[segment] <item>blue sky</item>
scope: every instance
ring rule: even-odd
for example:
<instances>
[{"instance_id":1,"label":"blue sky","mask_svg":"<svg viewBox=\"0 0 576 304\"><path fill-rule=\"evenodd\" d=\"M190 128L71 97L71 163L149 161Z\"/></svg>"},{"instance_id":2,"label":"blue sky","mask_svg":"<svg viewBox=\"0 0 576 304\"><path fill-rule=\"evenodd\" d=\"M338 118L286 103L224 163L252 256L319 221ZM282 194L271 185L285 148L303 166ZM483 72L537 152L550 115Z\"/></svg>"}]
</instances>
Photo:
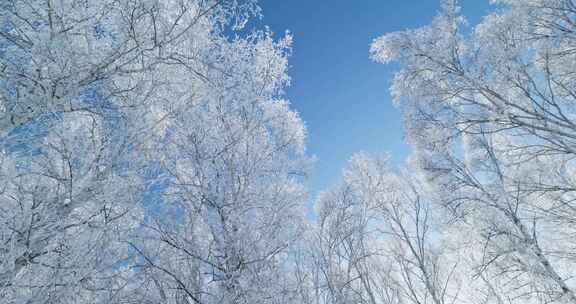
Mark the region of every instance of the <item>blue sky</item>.
<instances>
[{"instance_id":1,"label":"blue sky","mask_svg":"<svg viewBox=\"0 0 576 304\"><path fill-rule=\"evenodd\" d=\"M385 33L423 26L430 22L438 10L440 2L433 0L260 0L264 15L263 22L279 35L289 29L294 36L293 55L290 59L292 84L287 91L287 96L306 123L308 131L308 153L319 157L309 180L312 199L320 191L339 181L341 171L352 154L357 151L378 152L390 151L396 164L402 163L410 151L403 141L401 115L393 106L388 89L397 65L382 65L370 61L368 51L371 40ZM488 0L461 0L462 11L472 25L477 22L489 9Z\"/></svg>"}]
</instances>

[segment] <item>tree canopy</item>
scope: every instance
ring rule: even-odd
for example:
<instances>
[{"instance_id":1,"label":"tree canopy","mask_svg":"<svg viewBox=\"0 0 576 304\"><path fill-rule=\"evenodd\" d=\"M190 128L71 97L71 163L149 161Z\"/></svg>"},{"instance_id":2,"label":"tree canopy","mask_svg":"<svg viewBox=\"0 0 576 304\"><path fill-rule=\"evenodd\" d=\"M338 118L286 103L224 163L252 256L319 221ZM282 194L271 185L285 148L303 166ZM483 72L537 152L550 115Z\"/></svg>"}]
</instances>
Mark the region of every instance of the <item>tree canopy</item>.
<instances>
[{"instance_id":1,"label":"tree canopy","mask_svg":"<svg viewBox=\"0 0 576 304\"><path fill-rule=\"evenodd\" d=\"M47 303L253 304L327 304L576 303L576 204L576 75L576 3L571 0L498 0L480 23L469 27L455 0L442 0L440 10L429 26L386 34L372 41L370 56L376 63L399 63L390 91L405 121L405 138L413 150L405 165L396 169L388 156L357 152L342 171L342 181L310 199L305 178L313 172L313 158L306 153L306 126L283 93L290 83L288 72L293 37L288 33L279 38L255 20L263 14L256 0L100 0L8 0L0 3L0 303L19 304ZM314 199L314 217L306 217L306 205Z\"/></svg>"}]
</instances>

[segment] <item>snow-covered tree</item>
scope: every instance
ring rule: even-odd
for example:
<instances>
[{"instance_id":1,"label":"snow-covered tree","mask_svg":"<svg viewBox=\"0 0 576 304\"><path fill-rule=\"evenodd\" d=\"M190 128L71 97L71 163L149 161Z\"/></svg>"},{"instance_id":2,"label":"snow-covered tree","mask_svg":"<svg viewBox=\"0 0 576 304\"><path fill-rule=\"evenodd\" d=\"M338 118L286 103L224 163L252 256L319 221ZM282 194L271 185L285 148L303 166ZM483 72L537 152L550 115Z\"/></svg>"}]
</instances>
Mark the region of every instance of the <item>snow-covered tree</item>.
<instances>
[{"instance_id":1,"label":"snow-covered tree","mask_svg":"<svg viewBox=\"0 0 576 304\"><path fill-rule=\"evenodd\" d=\"M372 58L379 62L399 61L402 67L392 84L392 94L405 115L407 140L415 147L411 161L419 171L429 197L445 207L454 229L449 230L455 247L460 247L468 259L470 284L478 288L475 299L479 303L576 303L576 286L572 280L574 265L574 189L574 101L574 58L576 5L569 0L495 1L497 8L469 32L456 1L442 1L442 9L430 25L419 29L387 34L375 40L371 48Z\"/></svg>"},{"instance_id":2,"label":"snow-covered tree","mask_svg":"<svg viewBox=\"0 0 576 304\"><path fill-rule=\"evenodd\" d=\"M399 174L389 167L388 157L359 153L354 155L344 171L342 184L331 190L322 194L318 201L318 239L316 248L323 284L319 284L324 296L322 303L432 303L436 304L451 303L458 299L459 283L455 276L456 264L451 256L444 253L441 245L443 241L431 204L420 192L418 184L406 174Z\"/></svg>"},{"instance_id":3,"label":"snow-covered tree","mask_svg":"<svg viewBox=\"0 0 576 304\"><path fill-rule=\"evenodd\" d=\"M286 49L290 43L290 36L275 43L266 32L256 32L246 39L227 41L223 38L197 56L214 65L205 71L210 82L197 82L190 94L173 101L161 110L165 112L165 132L160 136L150 154L157 156L158 162L155 167L162 179L163 203L174 207L174 217L167 220L164 214L148 225L150 236L133 245L145 259L152 280L159 281L158 296L177 303L179 296L201 303L293 303L293 283L287 280L291 270L286 254L302 233L305 192L301 180L306 171L307 161L303 154L305 130L297 114L289 109L289 103L274 97L286 82Z\"/></svg>"},{"instance_id":4,"label":"snow-covered tree","mask_svg":"<svg viewBox=\"0 0 576 304\"><path fill-rule=\"evenodd\" d=\"M131 230L138 220L138 191L142 191L138 178L130 174L132 170L121 138L114 138L99 117L78 113L68 113L29 127L41 133L35 139L32 131L18 130L12 138L6 139L0 169L1 182L0 203L0 293L4 303L78 303L79 299L108 302L103 290L110 292L119 289L118 280L123 274L121 262L126 258L126 252L120 245L121 237Z\"/></svg>"},{"instance_id":5,"label":"snow-covered tree","mask_svg":"<svg viewBox=\"0 0 576 304\"><path fill-rule=\"evenodd\" d=\"M289 82L286 71L292 36L275 40L268 31L244 28L249 19L261 13L255 1L154 0L108 1L11 0L0 3L0 139L2 148L0 205L0 303L296 303L305 296L296 272L299 238L304 227L302 207L306 192L302 182L308 163L304 153L305 129L298 115L280 95Z\"/></svg>"}]
</instances>

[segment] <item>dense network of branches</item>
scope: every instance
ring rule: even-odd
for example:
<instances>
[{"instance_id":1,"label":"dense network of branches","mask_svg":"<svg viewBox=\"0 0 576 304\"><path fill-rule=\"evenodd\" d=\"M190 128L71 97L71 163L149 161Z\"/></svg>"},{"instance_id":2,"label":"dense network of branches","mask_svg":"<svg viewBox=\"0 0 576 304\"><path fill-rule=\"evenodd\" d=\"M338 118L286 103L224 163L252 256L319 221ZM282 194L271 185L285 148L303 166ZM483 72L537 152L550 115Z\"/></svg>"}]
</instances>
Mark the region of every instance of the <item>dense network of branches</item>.
<instances>
[{"instance_id":1,"label":"dense network of branches","mask_svg":"<svg viewBox=\"0 0 576 304\"><path fill-rule=\"evenodd\" d=\"M0 2L0 304L77 304L139 303L162 304L290 304L428 304L576 303L576 101L576 2L569 0L494 0L493 12L472 28L467 24L454 0L441 0L441 10L429 26L388 34L374 40L370 52L375 62L401 64L390 89L405 122L405 138L414 150L403 168L394 170L387 155L355 154L343 171L341 182L317 196L313 219L306 218L307 190L304 182L312 160L305 153L306 128L282 93L291 81L287 73L292 37L288 34L279 39L253 21L262 14L255 0L6 0Z\"/></svg>"},{"instance_id":2,"label":"dense network of branches","mask_svg":"<svg viewBox=\"0 0 576 304\"><path fill-rule=\"evenodd\" d=\"M0 165L0 303L273 303L298 303L298 286L291 272L291 251L303 231L302 210L305 192L301 182L308 162L304 155L305 128L297 115L279 95L289 80L286 72L291 40L290 35L274 42L269 32L254 29L238 34L249 19L259 15L259 8L253 1L155 0L116 1L38 0L11 0L0 3L0 128L2 151Z\"/></svg>"}]
</instances>

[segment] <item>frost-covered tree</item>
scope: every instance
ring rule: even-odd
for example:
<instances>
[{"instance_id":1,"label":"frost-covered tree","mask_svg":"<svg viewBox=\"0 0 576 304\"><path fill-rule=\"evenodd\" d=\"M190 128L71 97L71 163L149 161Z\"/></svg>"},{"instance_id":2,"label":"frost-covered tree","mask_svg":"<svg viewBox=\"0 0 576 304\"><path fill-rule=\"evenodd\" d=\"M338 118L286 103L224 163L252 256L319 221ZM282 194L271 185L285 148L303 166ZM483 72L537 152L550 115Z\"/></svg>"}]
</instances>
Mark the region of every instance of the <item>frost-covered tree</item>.
<instances>
[{"instance_id":1,"label":"frost-covered tree","mask_svg":"<svg viewBox=\"0 0 576 304\"><path fill-rule=\"evenodd\" d=\"M0 203L0 303L296 303L305 296L297 270L299 238L303 228L302 206L306 192L301 182L308 163L304 153L305 130L302 121L281 97L283 88L290 82L286 72L291 40L290 34L276 42L268 31L244 28L248 20L260 14L255 1L154 0L100 1L11 0L0 3L0 142L2 149Z\"/></svg>"},{"instance_id":2,"label":"frost-covered tree","mask_svg":"<svg viewBox=\"0 0 576 304\"><path fill-rule=\"evenodd\" d=\"M302 209L305 193L301 180L305 172L307 161L303 154L305 130L297 114L289 109L289 103L274 97L286 82L286 49L290 43L290 36L275 43L266 32L256 32L245 40L225 41L224 37L198 56L215 65L205 71L210 82L197 82L193 91L163 108L165 130L149 153L157 156L158 162L155 167L160 177L163 203L173 206L173 217L159 216L147 225L150 235L133 245L146 261L144 266L152 281L158 281L157 296L164 301L179 303L179 298L187 298L196 303L286 303L297 302L296 287L289 277L292 268L287 261L288 249L298 240L303 228Z\"/></svg>"},{"instance_id":3,"label":"frost-covered tree","mask_svg":"<svg viewBox=\"0 0 576 304\"><path fill-rule=\"evenodd\" d=\"M442 1L442 9L430 25L419 29L387 34L375 40L371 48L372 58L379 62L399 61L402 67L392 84L392 94L405 115L407 140L414 146L413 164L421 173L428 197L444 206L454 229L449 230L455 247L459 247L467 259L469 285L477 289L468 300L480 303L576 303L576 286L572 279L576 265L574 258L574 161L575 133L574 122L574 59L576 6L574 2L566 0L494 1L498 7L469 32L455 1Z\"/></svg>"},{"instance_id":4,"label":"frost-covered tree","mask_svg":"<svg viewBox=\"0 0 576 304\"><path fill-rule=\"evenodd\" d=\"M141 187L138 178L129 174L131 170L121 139L113 137L98 117L76 113L68 113L29 127L37 130L19 130L10 138L6 139L0 169L1 182L0 203L0 293L4 303L78 303L80 298L89 301L106 300L106 296L98 291L107 290L111 292L119 288L117 279L122 276L121 261L126 257L126 253L119 244L121 237L134 225L139 213L135 204Z\"/></svg>"},{"instance_id":5,"label":"frost-covered tree","mask_svg":"<svg viewBox=\"0 0 576 304\"><path fill-rule=\"evenodd\" d=\"M331 190L322 194L318 202L318 241L315 250L320 262L322 301L317 303L430 303L439 304L457 302L460 289L459 281L455 278L455 270L457 265L451 255L446 254L442 248L443 236L439 234L437 215L433 214L431 202L421 195L418 184L406 174L399 174L389 167L387 157L382 156L378 157L360 153L353 156L343 174L343 183Z\"/></svg>"}]
</instances>

